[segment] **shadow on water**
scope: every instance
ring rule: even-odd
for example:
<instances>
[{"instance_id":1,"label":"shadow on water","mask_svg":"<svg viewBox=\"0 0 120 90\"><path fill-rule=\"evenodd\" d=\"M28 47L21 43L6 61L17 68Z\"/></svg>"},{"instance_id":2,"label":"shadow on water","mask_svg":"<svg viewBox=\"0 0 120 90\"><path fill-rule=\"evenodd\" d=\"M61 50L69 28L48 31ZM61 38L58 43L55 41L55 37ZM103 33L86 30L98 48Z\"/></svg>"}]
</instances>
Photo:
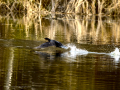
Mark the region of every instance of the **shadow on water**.
<instances>
[{"instance_id":1,"label":"shadow on water","mask_svg":"<svg viewBox=\"0 0 120 90\"><path fill-rule=\"evenodd\" d=\"M29 14L18 19L9 15L5 17L0 16L0 54L0 87L5 90L12 89L39 89L41 90L46 89L57 90L55 89L64 90L75 90L79 89L84 90L96 90L100 89L105 90L109 90L113 89L118 90L120 89L120 63L119 58L120 38L120 24L118 16L116 18L93 16L67 15L60 15L56 15L56 18L54 18L50 15L42 17L38 14L32 15L34 14ZM64 46L70 47L70 50L65 50L54 47L50 47L44 50L34 51L33 48L45 42L43 38L48 37L54 39L61 42ZM116 51L118 54L116 58L115 54Z\"/></svg>"}]
</instances>

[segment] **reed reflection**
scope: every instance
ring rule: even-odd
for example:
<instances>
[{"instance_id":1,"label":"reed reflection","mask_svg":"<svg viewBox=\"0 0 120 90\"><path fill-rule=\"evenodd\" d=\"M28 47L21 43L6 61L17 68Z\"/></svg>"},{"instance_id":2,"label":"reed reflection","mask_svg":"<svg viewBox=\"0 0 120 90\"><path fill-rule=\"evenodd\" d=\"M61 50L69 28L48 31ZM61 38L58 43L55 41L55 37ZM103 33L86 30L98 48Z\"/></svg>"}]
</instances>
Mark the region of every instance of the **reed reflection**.
<instances>
[{"instance_id":1,"label":"reed reflection","mask_svg":"<svg viewBox=\"0 0 120 90\"><path fill-rule=\"evenodd\" d=\"M102 17L98 16L89 16L83 17L79 15L65 15L64 17L60 18L61 15L56 15L56 20L52 18L50 20L50 17L41 17L41 15L37 14L34 15L30 14L26 16L24 16L16 21L14 17L12 23L11 22L7 22L12 18L10 16L4 20L5 24L4 23L1 27L5 28L6 36L4 37L10 38L19 39L23 39L23 37L25 38L25 39L42 40L42 38L47 37L51 38L52 39L56 39L56 38L63 42L66 40L66 42L73 42L87 44L93 44L97 45L104 44L113 44L113 42L116 46L120 40L120 33L119 29L120 29L119 21L115 22L116 21L111 20L111 18ZM14 34L12 33L17 33L16 35L12 35ZM8 26L12 27L10 28L10 30ZM22 32L23 32L21 35L20 32ZM23 34L24 32L25 35L23 36ZM16 28L18 31L16 32ZM34 27L34 28L32 27L33 25ZM1 19L2 21L2 18ZM17 24L14 24L15 23ZM19 38L18 36L19 35Z\"/></svg>"},{"instance_id":2,"label":"reed reflection","mask_svg":"<svg viewBox=\"0 0 120 90\"><path fill-rule=\"evenodd\" d=\"M108 84L112 88L118 88L120 79L119 74L119 69L120 65L119 58L115 58L107 55L116 50L114 48L119 48L120 30L120 23L116 19L112 20L111 18L102 17L98 16L91 16L69 15L61 15L56 15L56 19L49 15L47 16L43 16L36 13L34 15L30 13L29 15L18 18L8 15L8 17L0 17L0 36L1 56L0 54L1 60L1 72L0 76L1 80L1 85L12 89L25 89L29 88L50 89L69 89L74 90L80 88L83 90L90 89L94 90L99 89L106 89ZM57 40L61 42L67 46L71 46L71 50L61 52L61 51L51 48L48 50L34 52L40 55L36 55L30 51L30 49L43 43L46 36L52 39ZM92 52L98 52L96 53L90 53ZM103 52L104 54L100 53Z\"/></svg>"}]
</instances>

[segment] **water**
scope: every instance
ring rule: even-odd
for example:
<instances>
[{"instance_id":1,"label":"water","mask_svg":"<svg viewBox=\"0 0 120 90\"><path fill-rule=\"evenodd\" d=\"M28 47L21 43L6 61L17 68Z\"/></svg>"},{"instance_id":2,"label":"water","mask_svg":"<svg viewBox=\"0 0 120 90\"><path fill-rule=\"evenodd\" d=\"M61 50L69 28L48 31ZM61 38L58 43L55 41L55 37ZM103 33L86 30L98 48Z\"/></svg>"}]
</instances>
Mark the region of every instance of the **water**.
<instances>
[{"instance_id":1,"label":"water","mask_svg":"<svg viewBox=\"0 0 120 90\"><path fill-rule=\"evenodd\" d=\"M56 15L56 20L50 15L42 17L36 16L38 15L33 15L29 14L29 16L24 16L20 18L13 17L9 16L8 17L0 16L0 28L1 26L0 33L0 84L1 90L21 90L19 89L25 90L29 90L33 89L40 90L120 90L120 62L119 60L120 56L119 52L120 42L120 25L118 17L113 19L109 17L86 16L74 15ZM45 42L44 37L48 37L55 40L59 41L67 47L66 49L62 49L53 47L49 47L45 49L37 50L33 50L33 48Z\"/></svg>"}]
</instances>

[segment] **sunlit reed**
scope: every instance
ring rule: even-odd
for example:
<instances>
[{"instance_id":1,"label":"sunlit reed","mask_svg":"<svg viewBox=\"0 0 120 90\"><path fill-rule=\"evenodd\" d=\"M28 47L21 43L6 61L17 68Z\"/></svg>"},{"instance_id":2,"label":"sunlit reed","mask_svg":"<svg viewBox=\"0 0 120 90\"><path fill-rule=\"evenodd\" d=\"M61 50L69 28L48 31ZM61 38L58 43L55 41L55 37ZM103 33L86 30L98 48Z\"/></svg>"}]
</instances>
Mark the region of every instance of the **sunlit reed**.
<instances>
[{"instance_id":1,"label":"sunlit reed","mask_svg":"<svg viewBox=\"0 0 120 90\"><path fill-rule=\"evenodd\" d=\"M9 10L15 12L27 11L27 13L33 13L38 12L36 13L43 11L44 13L49 12L70 13L76 13L88 15L98 14L99 15L103 14L106 15L118 15L120 14L119 7L120 9L119 5L120 7L120 1L118 0L91 0L93 1L87 0L62 0L58 1L54 0L21 0L23 1L19 0L14 0L16 1L12 0L7 0L7 2L4 2L4 0L2 1L0 1L0 7L2 11L2 5L3 5Z\"/></svg>"}]
</instances>

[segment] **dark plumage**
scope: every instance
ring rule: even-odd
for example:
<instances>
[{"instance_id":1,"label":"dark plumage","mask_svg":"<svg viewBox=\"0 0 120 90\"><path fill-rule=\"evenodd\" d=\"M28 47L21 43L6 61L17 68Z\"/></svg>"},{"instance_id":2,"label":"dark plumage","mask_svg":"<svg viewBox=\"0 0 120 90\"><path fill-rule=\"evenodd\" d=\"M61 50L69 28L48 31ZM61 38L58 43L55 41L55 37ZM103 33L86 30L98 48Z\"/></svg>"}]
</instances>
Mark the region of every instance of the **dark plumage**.
<instances>
[{"instance_id":1,"label":"dark plumage","mask_svg":"<svg viewBox=\"0 0 120 90\"><path fill-rule=\"evenodd\" d=\"M59 41L48 39L50 38L46 38L44 39L49 41L48 42L54 46L62 48L60 47L63 46L62 43L58 42Z\"/></svg>"},{"instance_id":2,"label":"dark plumage","mask_svg":"<svg viewBox=\"0 0 120 90\"><path fill-rule=\"evenodd\" d=\"M55 46L61 48L62 48L63 45L59 42L55 40L52 40L48 38L43 38L49 42L46 42L37 47L34 48L36 49L45 48L51 46Z\"/></svg>"}]
</instances>

